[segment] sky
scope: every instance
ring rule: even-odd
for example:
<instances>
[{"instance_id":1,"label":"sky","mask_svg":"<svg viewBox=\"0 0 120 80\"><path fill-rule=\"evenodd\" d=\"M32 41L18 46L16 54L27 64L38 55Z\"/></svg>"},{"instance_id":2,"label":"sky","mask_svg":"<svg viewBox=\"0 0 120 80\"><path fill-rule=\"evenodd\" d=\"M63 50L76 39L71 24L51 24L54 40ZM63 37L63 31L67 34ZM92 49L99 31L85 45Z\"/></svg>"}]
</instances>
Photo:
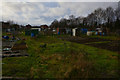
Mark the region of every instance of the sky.
<instances>
[{"instance_id":1,"label":"sky","mask_svg":"<svg viewBox=\"0 0 120 80\"><path fill-rule=\"evenodd\" d=\"M73 1L75 2L69 1L63 2L57 1L59 2L55 1L56 2L52 1L47 2L37 1L35 2L31 0L29 2L25 1L15 0L11 0L11 2L10 2L6 0L4 0L3 2L2 0L2 5L0 5L0 10L2 10L2 15L0 15L0 20L5 21L6 21L10 20L15 22L16 23L20 24L25 25L29 24L38 26L41 25L45 24L50 25L55 19L60 20L62 18L66 18L68 19L70 15L75 15L76 17L81 16L86 16L92 12L96 9L98 8L102 8L104 9L110 6L114 8L114 10L117 6L117 1L115 2L112 0L110 1L112 2L97 2L97 0L92 2L77 2Z\"/></svg>"}]
</instances>

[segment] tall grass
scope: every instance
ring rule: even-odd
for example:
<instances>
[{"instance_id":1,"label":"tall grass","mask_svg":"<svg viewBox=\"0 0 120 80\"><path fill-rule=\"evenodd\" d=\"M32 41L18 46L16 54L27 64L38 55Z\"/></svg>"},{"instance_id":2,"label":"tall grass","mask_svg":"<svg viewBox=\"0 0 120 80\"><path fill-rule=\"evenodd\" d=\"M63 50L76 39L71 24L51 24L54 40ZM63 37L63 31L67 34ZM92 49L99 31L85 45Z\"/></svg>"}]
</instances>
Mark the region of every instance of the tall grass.
<instances>
[{"instance_id":1,"label":"tall grass","mask_svg":"<svg viewBox=\"0 0 120 80\"><path fill-rule=\"evenodd\" d=\"M80 44L70 42L61 40L57 37L49 36L44 36L33 38L31 38L27 36L22 36L26 38L26 42L28 46L28 48L27 52L28 52L30 56L26 57L10 58L4 58L3 61L6 64L3 64L3 76L22 76L32 78L101 78L99 77L106 78L114 78L118 77L117 71L118 69L118 61L117 57L118 57L117 53L101 49ZM47 44L46 48L43 48L39 46L44 44Z\"/></svg>"}]
</instances>

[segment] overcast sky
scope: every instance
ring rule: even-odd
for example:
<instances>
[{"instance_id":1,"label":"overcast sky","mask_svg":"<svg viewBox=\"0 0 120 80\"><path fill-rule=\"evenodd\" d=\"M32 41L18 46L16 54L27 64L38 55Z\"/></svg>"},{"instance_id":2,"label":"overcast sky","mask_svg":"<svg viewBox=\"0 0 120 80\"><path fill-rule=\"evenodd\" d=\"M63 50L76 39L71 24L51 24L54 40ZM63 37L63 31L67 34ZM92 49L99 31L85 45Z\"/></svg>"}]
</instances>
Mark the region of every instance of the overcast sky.
<instances>
[{"instance_id":1,"label":"overcast sky","mask_svg":"<svg viewBox=\"0 0 120 80\"><path fill-rule=\"evenodd\" d=\"M2 6L0 6L0 10L2 7L2 20L4 21L13 20L13 21L18 23L19 24L27 25L26 24L36 25L40 25L45 24L50 25L51 22L55 19L60 20L62 18L68 18L70 14L71 16L72 14L76 16L76 17L81 16L86 16L90 13L94 11L96 9L100 7L100 8L104 8L104 9L110 6L114 8L118 7L117 6L117 2L16 2L12 1L14 2L9 2L5 1L7 2L2 2Z\"/></svg>"}]
</instances>

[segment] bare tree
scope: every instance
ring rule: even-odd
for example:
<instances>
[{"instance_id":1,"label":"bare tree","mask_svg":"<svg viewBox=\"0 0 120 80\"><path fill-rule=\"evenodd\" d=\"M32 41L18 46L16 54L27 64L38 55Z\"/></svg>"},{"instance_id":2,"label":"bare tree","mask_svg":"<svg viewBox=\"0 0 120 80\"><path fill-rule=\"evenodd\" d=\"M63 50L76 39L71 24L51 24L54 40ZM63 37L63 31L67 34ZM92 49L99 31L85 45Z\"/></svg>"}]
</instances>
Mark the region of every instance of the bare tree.
<instances>
[{"instance_id":1,"label":"bare tree","mask_svg":"<svg viewBox=\"0 0 120 80\"><path fill-rule=\"evenodd\" d=\"M109 23L114 21L115 19L114 11L112 7L108 7L105 11L105 20Z\"/></svg>"}]
</instances>

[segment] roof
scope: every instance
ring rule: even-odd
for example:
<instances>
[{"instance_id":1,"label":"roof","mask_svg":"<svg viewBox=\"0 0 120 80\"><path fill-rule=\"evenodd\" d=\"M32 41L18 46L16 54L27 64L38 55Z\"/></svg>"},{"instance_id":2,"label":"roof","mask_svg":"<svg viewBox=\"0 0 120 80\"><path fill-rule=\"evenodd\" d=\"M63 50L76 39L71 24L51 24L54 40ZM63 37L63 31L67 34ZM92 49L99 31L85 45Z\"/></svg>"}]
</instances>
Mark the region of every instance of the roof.
<instances>
[{"instance_id":1,"label":"roof","mask_svg":"<svg viewBox=\"0 0 120 80\"><path fill-rule=\"evenodd\" d=\"M2 28L10 28L10 24L7 22L2 22Z\"/></svg>"},{"instance_id":2,"label":"roof","mask_svg":"<svg viewBox=\"0 0 120 80\"><path fill-rule=\"evenodd\" d=\"M27 24L25 28L29 28L30 30L31 26L29 23L28 26Z\"/></svg>"},{"instance_id":3,"label":"roof","mask_svg":"<svg viewBox=\"0 0 120 80\"><path fill-rule=\"evenodd\" d=\"M48 26L46 25L42 25L39 27L44 28L48 28Z\"/></svg>"},{"instance_id":4,"label":"roof","mask_svg":"<svg viewBox=\"0 0 120 80\"><path fill-rule=\"evenodd\" d=\"M33 28L42 28L40 27L30 27Z\"/></svg>"},{"instance_id":5,"label":"roof","mask_svg":"<svg viewBox=\"0 0 120 80\"><path fill-rule=\"evenodd\" d=\"M76 29L78 28L74 28L72 29Z\"/></svg>"},{"instance_id":6,"label":"roof","mask_svg":"<svg viewBox=\"0 0 120 80\"><path fill-rule=\"evenodd\" d=\"M102 29L100 28L95 28L98 29Z\"/></svg>"}]
</instances>

